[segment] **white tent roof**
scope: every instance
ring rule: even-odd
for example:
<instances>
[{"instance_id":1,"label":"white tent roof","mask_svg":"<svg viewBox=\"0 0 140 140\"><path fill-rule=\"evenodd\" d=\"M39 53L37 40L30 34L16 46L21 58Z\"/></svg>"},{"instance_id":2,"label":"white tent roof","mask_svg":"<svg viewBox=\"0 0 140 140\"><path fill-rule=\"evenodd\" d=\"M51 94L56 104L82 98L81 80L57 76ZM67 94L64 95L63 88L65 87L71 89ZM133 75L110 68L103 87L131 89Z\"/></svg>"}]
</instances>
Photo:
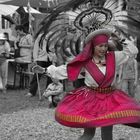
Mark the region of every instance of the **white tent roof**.
<instances>
[{"instance_id":1,"label":"white tent roof","mask_svg":"<svg viewBox=\"0 0 140 140\"><path fill-rule=\"evenodd\" d=\"M14 13L19 7L18 6L8 5L0 4L0 15L9 15ZM31 7L31 13L34 13L39 14L41 13L37 10ZM25 12L28 12L27 7L24 7Z\"/></svg>"},{"instance_id":2,"label":"white tent roof","mask_svg":"<svg viewBox=\"0 0 140 140\"><path fill-rule=\"evenodd\" d=\"M37 10L31 7L31 13L41 14L42 13ZM25 12L28 12L27 7L24 7Z\"/></svg>"},{"instance_id":3,"label":"white tent roof","mask_svg":"<svg viewBox=\"0 0 140 140\"><path fill-rule=\"evenodd\" d=\"M5 2L10 0L0 0L0 3Z\"/></svg>"},{"instance_id":4,"label":"white tent roof","mask_svg":"<svg viewBox=\"0 0 140 140\"><path fill-rule=\"evenodd\" d=\"M0 14L2 15L6 15L13 14L16 10L17 9L19 8L17 6L7 5L0 4Z\"/></svg>"}]
</instances>

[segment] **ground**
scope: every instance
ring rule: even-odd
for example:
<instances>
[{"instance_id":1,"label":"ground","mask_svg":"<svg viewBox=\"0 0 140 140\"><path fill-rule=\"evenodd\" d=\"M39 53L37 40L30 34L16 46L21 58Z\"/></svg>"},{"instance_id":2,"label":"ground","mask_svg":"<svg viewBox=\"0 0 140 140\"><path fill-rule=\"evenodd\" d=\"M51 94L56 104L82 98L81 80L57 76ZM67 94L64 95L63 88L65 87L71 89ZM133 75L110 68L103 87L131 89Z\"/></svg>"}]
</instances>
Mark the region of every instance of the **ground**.
<instances>
[{"instance_id":1,"label":"ground","mask_svg":"<svg viewBox=\"0 0 140 140\"><path fill-rule=\"evenodd\" d=\"M38 96L31 98L29 98L25 97L26 90L8 90L7 94L2 94L4 93L0 92L0 140L75 140L81 135L83 130L81 129L77 129L65 127L57 123L54 118L54 110L56 109L50 109L48 108L48 104L46 100L39 101ZM140 130L125 126L119 125L118 125L114 127L114 140L124 139L125 140L140 140ZM100 130L98 127L94 140L101 140L100 137Z\"/></svg>"}]
</instances>

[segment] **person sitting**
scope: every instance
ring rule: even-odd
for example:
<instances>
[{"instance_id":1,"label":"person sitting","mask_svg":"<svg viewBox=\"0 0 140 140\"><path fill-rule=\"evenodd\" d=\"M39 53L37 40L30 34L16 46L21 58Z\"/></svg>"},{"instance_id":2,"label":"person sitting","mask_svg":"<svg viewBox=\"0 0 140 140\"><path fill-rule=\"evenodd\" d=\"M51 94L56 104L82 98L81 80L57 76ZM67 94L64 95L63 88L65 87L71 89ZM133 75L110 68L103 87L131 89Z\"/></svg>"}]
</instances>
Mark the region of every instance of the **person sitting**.
<instances>
[{"instance_id":1,"label":"person sitting","mask_svg":"<svg viewBox=\"0 0 140 140\"><path fill-rule=\"evenodd\" d=\"M9 57L10 53L10 46L8 42L7 43L6 38L4 34L2 33L0 33L0 74L2 81L2 87L3 93L6 93L7 77L7 68L6 59Z\"/></svg>"},{"instance_id":2,"label":"person sitting","mask_svg":"<svg viewBox=\"0 0 140 140\"><path fill-rule=\"evenodd\" d=\"M61 82L57 79L52 78L52 80L53 82L49 84L44 93L43 92L43 96L49 100L50 104L49 106L51 107L52 106L56 107L58 102L60 101L59 97L58 97L63 91L63 86Z\"/></svg>"}]
</instances>

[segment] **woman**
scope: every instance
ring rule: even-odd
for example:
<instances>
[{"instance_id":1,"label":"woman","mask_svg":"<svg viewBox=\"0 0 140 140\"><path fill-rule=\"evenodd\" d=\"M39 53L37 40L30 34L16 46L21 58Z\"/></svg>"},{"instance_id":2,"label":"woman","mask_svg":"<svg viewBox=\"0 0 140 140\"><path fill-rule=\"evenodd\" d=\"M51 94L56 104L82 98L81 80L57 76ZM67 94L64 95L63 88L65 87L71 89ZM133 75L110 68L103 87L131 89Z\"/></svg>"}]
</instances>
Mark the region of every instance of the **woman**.
<instances>
[{"instance_id":1,"label":"woman","mask_svg":"<svg viewBox=\"0 0 140 140\"><path fill-rule=\"evenodd\" d=\"M94 32L88 35L85 42L85 47L83 51L71 62L67 66L67 68L63 66L57 67L51 66L47 68L47 74L54 78L59 78L61 74L61 79L68 77L68 79L73 81L77 79L81 71L85 71L85 86L79 88L72 91L67 94L64 98L58 105L56 109L55 116L57 121L61 124L69 127L84 128L84 134L78 140L92 140L93 136L94 136L96 127L102 127L102 132L101 134L102 140L113 140L112 132L113 128L112 126L116 124L123 124L139 128L140 126L140 105L121 90L115 88L116 72L117 68L129 58L133 53L133 55L138 53L137 48L129 41L127 41L128 45L124 49L123 51L108 51L109 47L109 39L111 35L111 31L105 29L101 29Z\"/></svg>"},{"instance_id":2,"label":"woman","mask_svg":"<svg viewBox=\"0 0 140 140\"><path fill-rule=\"evenodd\" d=\"M32 53L33 45L34 44L32 35L26 32L25 27L21 25L17 25L15 28L16 31L18 36L18 38L17 36L18 40L15 44L16 48L14 49L19 49L19 56L14 56L19 58L16 59L19 61L24 61L31 62L32 57Z\"/></svg>"}]
</instances>

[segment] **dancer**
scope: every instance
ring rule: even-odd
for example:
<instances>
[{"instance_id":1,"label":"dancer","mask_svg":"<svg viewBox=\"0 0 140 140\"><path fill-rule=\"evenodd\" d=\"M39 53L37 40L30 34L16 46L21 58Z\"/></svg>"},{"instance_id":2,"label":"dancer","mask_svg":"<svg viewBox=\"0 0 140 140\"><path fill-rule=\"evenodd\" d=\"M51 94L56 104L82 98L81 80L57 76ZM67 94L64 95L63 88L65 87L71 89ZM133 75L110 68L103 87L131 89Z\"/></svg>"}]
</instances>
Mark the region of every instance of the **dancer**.
<instances>
[{"instance_id":1,"label":"dancer","mask_svg":"<svg viewBox=\"0 0 140 140\"><path fill-rule=\"evenodd\" d=\"M140 106L137 102L122 91L120 89L116 89L114 85L116 78L116 68L126 61L130 56L138 53L138 50L130 40L125 41L127 44L122 51L108 51L109 47L109 38L111 34L111 31L106 29L100 29L89 34L85 41L85 46L83 51L72 61L67 65L67 67L62 70L62 66L60 67L51 66L47 68L46 73L54 78L58 78L61 73L61 80L63 74L63 78L67 78L73 81L77 79L80 74L81 70L85 69L85 85L86 85L69 92L62 100L58 105L56 109L55 116L56 120L61 124L70 127L80 128L84 128L84 133L78 140L92 140L95 133L96 127L101 127L101 134L102 140L112 140L113 138L112 132L113 128L113 125L118 124L123 124L134 127L140 128ZM46 71L42 68L42 72Z\"/></svg>"}]
</instances>

